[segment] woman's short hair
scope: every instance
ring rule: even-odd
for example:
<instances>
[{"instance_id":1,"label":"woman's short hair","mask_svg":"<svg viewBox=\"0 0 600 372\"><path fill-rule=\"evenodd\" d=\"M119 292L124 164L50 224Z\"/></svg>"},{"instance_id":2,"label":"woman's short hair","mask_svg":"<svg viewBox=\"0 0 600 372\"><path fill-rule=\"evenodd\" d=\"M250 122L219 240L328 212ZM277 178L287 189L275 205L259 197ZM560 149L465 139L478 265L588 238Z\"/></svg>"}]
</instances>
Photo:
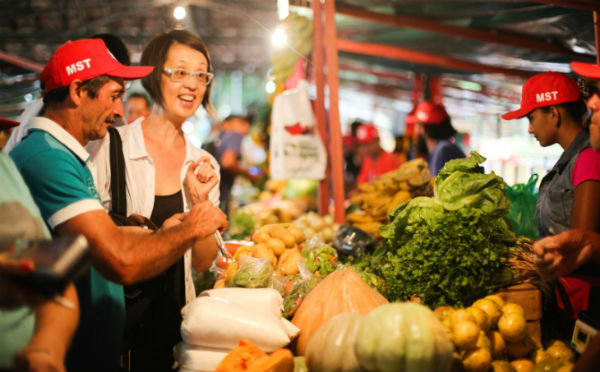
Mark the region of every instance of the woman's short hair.
<instances>
[{"instance_id":1,"label":"woman's short hair","mask_svg":"<svg viewBox=\"0 0 600 372\"><path fill-rule=\"evenodd\" d=\"M142 79L142 85L148 92L153 100L162 107L164 103L161 87L161 78L165 61L166 61L169 49L173 44L178 43L188 46L200 52L206 57L208 65L208 72L213 73L213 69L209 53L205 44L198 36L186 30L171 30L171 31L160 33L154 36L152 40L147 44L143 51L140 63L143 65L155 66L153 72ZM213 107L210 103L211 82L207 87L202 102L202 104L209 114L214 115L215 111Z\"/></svg>"}]
</instances>

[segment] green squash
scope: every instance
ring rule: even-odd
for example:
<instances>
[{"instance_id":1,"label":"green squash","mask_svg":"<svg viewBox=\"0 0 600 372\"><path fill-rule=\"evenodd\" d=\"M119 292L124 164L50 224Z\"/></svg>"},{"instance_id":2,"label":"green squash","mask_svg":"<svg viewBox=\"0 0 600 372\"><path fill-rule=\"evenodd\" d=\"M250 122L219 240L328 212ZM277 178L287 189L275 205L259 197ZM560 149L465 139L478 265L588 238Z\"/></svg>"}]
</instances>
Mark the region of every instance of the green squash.
<instances>
[{"instance_id":1,"label":"green squash","mask_svg":"<svg viewBox=\"0 0 600 372\"><path fill-rule=\"evenodd\" d=\"M308 370L312 372L357 372L361 370L355 354L354 346L358 330L365 316L364 314L343 313L335 316L318 329L308 342L305 356Z\"/></svg>"},{"instance_id":2,"label":"green squash","mask_svg":"<svg viewBox=\"0 0 600 372\"><path fill-rule=\"evenodd\" d=\"M394 303L378 307L366 316L361 325L356 336L355 350L360 366L368 371L391 372L450 371L452 361L453 345L443 326L430 309L417 303L406 302L402 303Z\"/></svg>"}]
</instances>

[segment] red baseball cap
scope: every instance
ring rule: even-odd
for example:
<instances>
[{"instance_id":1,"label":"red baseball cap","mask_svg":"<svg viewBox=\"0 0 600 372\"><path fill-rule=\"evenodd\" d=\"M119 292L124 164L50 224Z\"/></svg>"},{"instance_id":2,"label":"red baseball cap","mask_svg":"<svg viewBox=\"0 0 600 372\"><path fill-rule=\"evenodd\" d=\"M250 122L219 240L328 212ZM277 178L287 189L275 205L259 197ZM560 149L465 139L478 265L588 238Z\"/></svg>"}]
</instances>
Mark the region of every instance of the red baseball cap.
<instances>
[{"instance_id":1,"label":"red baseball cap","mask_svg":"<svg viewBox=\"0 0 600 372\"><path fill-rule=\"evenodd\" d=\"M356 139L358 143L363 144L379 138L377 130L374 125L370 124L361 124L357 127L356 134Z\"/></svg>"},{"instance_id":2,"label":"red baseball cap","mask_svg":"<svg viewBox=\"0 0 600 372\"><path fill-rule=\"evenodd\" d=\"M578 62L571 62L571 66L573 70L578 74L583 76L596 79L600 79L600 64L594 64Z\"/></svg>"},{"instance_id":3,"label":"red baseball cap","mask_svg":"<svg viewBox=\"0 0 600 372\"><path fill-rule=\"evenodd\" d=\"M44 68L41 74L40 78L44 86L45 91L50 91L61 87L68 86L73 80L78 79L82 81L103 75L128 79L137 79L152 73L153 66L126 66L117 61L107 48L102 39L84 39L75 41L68 41L57 49Z\"/></svg>"},{"instance_id":4,"label":"red baseball cap","mask_svg":"<svg viewBox=\"0 0 600 372\"><path fill-rule=\"evenodd\" d=\"M415 122L428 125L440 125L443 121L449 117L443 105L434 103L430 101L423 101L416 107L415 112Z\"/></svg>"},{"instance_id":5,"label":"red baseball cap","mask_svg":"<svg viewBox=\"0 0 600 372\"><path fill-rule=\"evenodd\" d=\"M19 125L19 122L12 120L0 117L0 129L8 129Z\"/></svg>"},{"instance_id":6,"label":"red baseball cap","mask_svg":"<svg viewBox=\"0 0 600 372\"><path fill-rule=\"evenodd\" d=\"M579 101L581 99L580 90L575 80L567 75L562 73L550 71L535 75L525 82L522 88L521 107L517 110L502 115L502 119L509 120L520 118L528 114L536 108L569 102Z\"/></svg>"}]
</instances>

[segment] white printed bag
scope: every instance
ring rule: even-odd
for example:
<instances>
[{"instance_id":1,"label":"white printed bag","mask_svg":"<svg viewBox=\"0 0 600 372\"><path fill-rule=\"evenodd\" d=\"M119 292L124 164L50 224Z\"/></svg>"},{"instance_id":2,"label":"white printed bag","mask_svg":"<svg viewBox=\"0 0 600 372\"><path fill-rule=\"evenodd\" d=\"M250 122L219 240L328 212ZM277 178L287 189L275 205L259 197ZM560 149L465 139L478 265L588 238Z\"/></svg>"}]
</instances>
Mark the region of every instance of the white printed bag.
<instances>
[{"instance_id":1,"label":"white printed bag","mask_svg":"<svg viewBox=\"0 0 600 372\"><path fill-rule=\"evenodd\" d=\"M272 128L270 142L270 176L274 179L313 179L320 180L324 178L327 164L327 155L316 126L316 121L307 92L308 85L307 81L301 81L296 88L283 92L276 97L273 103L271 122Z\"/></svg>"}]
</instances>

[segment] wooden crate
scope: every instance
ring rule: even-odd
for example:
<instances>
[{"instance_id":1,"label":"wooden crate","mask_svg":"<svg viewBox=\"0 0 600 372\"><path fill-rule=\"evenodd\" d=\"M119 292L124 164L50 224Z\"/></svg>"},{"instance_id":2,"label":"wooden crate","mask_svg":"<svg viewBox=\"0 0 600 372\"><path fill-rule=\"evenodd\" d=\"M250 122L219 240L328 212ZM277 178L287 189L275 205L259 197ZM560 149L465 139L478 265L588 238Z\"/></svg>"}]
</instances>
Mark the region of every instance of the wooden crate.
<instances>
[{"instance_id":1,"label":"wooden crate","mask_svg":"<svg viewBox=\"0 0 600 372\"><path fill-rule=\"evenodd\" d=\"M535 286L528 284L522 284L518 285L515 285L502 290L497 293L505 302L516 303L523 307L525 319L529 321L532 320L540 320L542 317L542 302L541 293Z\"/></svg>"},{"instance_id":2,"label":"wooden crate","mask_svg":"<svg viewBox=\"0 0 600 372\"><path fill-rule=\"evenodd\" d=\"M541 326L540 322L543 313L541 292L534 286L529 284L521 284L506 288L496 293L507 303L515 303L520 305L524 310L524 316L527 321L528 331L532 339L539 345L541 345Z\"/></svg>"}]
</instances>

